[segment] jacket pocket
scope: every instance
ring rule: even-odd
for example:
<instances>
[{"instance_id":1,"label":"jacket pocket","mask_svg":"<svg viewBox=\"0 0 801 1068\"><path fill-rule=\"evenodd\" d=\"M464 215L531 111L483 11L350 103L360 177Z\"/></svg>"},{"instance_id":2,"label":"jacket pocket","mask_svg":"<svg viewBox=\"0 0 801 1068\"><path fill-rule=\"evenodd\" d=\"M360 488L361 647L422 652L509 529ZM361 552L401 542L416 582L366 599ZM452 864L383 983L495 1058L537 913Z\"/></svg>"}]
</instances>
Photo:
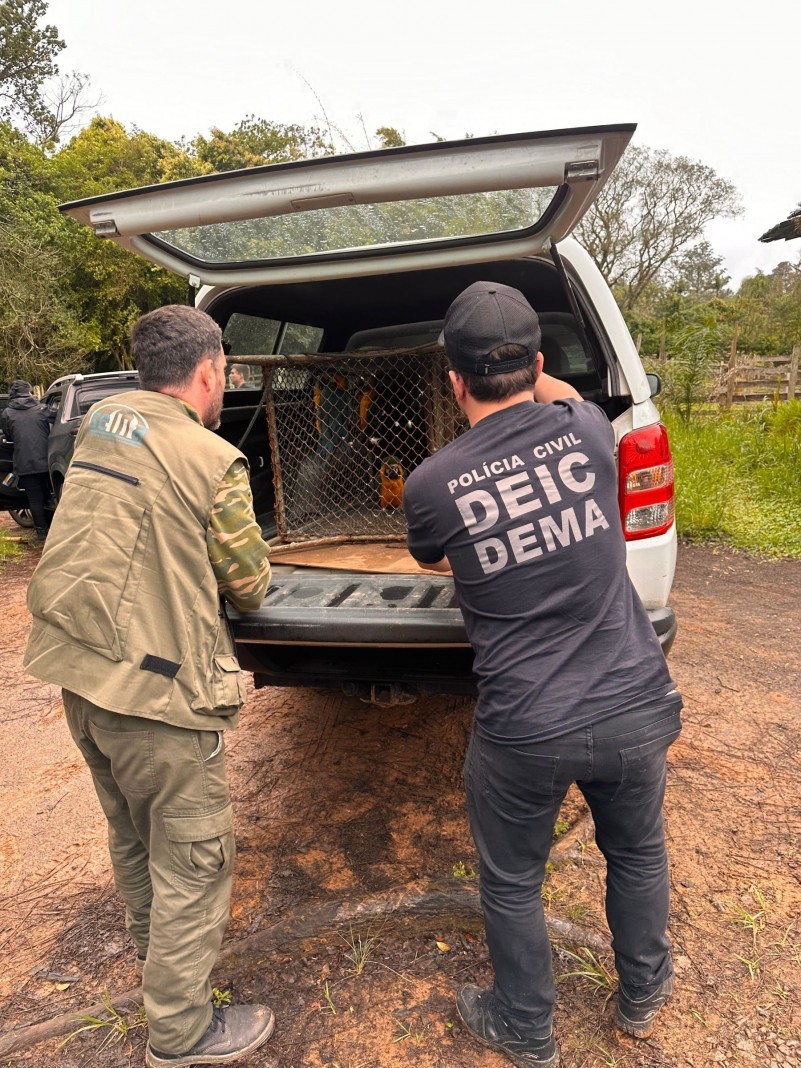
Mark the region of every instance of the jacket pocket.
<instances>
[{"instance_id":1,"label":"jacket pocket","mask_svg":"<svg viewBox=\"0 0 801 1068\"><path fill-rule=\"evenodd\" d=\"M229 803L225 808L214 813L202 815L162 815L164 829L169 848L171 877L174 883L195 886L205 881L209 882L232 869L235 853L235 844L233 826L232 807Z\"/></svg>"},{"instance_id":2,"label":"jacket pocket","mask_svg":"<svg viewBox=\"0 0 801 1068\"><path fill-rule=\"evenodd\" d=\"M122 660L142 573L151 524L151 510L146 504L105 492L95 484L87 495L86 506L79 512L73 508L68 521L58 514L47 547L47 557L32 579L29 589L28 605L33 615L63 632L69 639L114 661ZM85 545L85 554L75 554L75 544Z\"/></svg>"},{"instance_id":3,"label":"jacket pocket","mask_svg":"<svg viewBox=\"0 0 801 1068\"><path fill-rule=\"evenodd\" d=\"M213 657L212 672L212 691L213 701L216 709L240 708L244 702L244 688L241 676L241 671L237 658L234 654L217 654Z\"/></svg>"},{"instance_id":4,"label":"jacket pocket","mask_svg":"<svg viewBox=\"0 0 801 1068\"><path fill-rule=\"evenodd\" d=\"M198 714L222 717L233 715L245 702L245 689L238 660L234 651L233 641L227 629L227 621L224 616L218 616L217 629L209 636L210 658L196 676L196 691L191 703L192 710Z\"/></svg>"}]
</instances>

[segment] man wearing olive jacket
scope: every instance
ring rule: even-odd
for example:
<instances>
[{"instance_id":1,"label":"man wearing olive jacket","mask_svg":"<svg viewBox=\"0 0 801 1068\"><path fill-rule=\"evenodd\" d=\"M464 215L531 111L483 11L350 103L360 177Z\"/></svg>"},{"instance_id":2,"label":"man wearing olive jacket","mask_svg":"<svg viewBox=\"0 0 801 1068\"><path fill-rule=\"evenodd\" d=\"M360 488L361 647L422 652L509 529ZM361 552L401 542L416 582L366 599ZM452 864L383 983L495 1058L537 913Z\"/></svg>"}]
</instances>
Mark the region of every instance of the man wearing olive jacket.
<instances>
[{"instance_id":1,"label":"man wearing olive jacket","mask_svg":"<svg viewBox=\"0 0 801 1068\"><path fill-rule=\"evenodd\" d=\"M88 765L107 820L115 882L125 902L127 925L138 952L149 1031L146 1059L149 1066L227 1063L260 1046L273 1033L274 1017L267 1005L213 1007L209 979L228 918L235 845L222 732L235 726L245 693L221 597L245 611L260 607L270 578L269 550L256 523L244 455L212 431L219 426L226 366L219 328L209 316L190 308L170 305L143 316L133 327L132 347L142 389L98 402L84 419L45 550L29 587L28 602L34 621L24 663L31 674L62 687L68 726Z\"/></svg>"}]
</instances>

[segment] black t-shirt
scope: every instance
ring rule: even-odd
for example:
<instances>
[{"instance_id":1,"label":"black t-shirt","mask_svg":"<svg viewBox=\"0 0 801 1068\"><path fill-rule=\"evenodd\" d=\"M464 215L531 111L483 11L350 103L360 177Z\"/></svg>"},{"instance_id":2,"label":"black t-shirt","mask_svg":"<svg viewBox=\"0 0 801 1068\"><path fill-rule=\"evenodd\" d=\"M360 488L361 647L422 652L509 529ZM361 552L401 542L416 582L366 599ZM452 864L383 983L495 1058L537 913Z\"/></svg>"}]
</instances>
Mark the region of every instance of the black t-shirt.
<instances>
[{"instance_id":1,"label":"black t-shirt","mask_svg":"<svg viewBox=\"0 0 801 1068\"><path fill-rule=\"evenodd\" d=\"M489 738L505 742L548 739L636 707L674 689L657 637L626 571L626 550L619 516L613 430L603 411L594 404L568 400L542 404L527 401L492 413L424 462L408 478L404 491L409 551L422 565L448 557L467 632L475 653L474 669L479 679L479 698L475 712L477 729Z\"/></svg>"}]
</instances>

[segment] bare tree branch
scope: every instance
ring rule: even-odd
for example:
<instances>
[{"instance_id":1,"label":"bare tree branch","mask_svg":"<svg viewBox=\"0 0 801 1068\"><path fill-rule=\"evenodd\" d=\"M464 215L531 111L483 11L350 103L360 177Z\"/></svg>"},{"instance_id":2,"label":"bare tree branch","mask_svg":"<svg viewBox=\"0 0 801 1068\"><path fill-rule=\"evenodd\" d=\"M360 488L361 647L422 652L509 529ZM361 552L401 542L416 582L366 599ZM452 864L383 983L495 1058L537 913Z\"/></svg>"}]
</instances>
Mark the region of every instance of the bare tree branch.
<instances>
[{"instance_id":1,"label":"bare tree branch","mask_svg":"<svg viewBox=\"0 0 801 1068\"><path fill-rule=\"evenodd\" d=\"M741 212L735 187L704 164L681 156L675 157L666 151L637 146L629 148L588 214L577 229L577 235L593 257L610 285L617 292L625 309L631 310L649 286L658 279L681 252L700 240L706 224L716 217L730 217Z\"/></svg>"}]
</instances>

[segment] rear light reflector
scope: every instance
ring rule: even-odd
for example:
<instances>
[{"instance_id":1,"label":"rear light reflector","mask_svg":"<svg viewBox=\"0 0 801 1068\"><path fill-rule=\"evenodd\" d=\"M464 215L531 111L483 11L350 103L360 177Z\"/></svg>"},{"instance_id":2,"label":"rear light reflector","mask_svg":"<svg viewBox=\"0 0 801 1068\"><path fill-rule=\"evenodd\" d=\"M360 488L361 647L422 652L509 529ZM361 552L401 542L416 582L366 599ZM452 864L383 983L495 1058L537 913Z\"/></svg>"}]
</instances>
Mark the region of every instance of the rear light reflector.
<instances>
[{"instance_id":1,"label":"rear light reflector","mask_svg":"<svg viewBox=\"0 0 801 1068\"><path fill-rule=\"evenodd\" d=\"M627 493L650 489L655 489L671 485L673 481L673 465L672 461L653 467L631 472L627 477L625 489Z\"/></svg>"},{"instance_id":2,"label":"rear light reflector","mask_svg":"<svg viewBox=\"0 0 801 1068\"><path fill-rule=\"evenodd\" d=\"M619 501L624 537L629 540L658 535L667 531L674 522L675 509L673 464L665 427L660 423L630 432L622 438L619 447Z\"/></svg>"},{"instance_id":3,"label":"rear light reflector","mask_svg":"<svg viewBox=\"0 0 801 1068\"><path fill-rule=\"evenodd\" d=\"M654 528L667 527L674 519L674 501L670 501L634 508L627 513L625 521L625 534L636 534L640 531L652 533Z\"/></svg>"}]
</instances>

